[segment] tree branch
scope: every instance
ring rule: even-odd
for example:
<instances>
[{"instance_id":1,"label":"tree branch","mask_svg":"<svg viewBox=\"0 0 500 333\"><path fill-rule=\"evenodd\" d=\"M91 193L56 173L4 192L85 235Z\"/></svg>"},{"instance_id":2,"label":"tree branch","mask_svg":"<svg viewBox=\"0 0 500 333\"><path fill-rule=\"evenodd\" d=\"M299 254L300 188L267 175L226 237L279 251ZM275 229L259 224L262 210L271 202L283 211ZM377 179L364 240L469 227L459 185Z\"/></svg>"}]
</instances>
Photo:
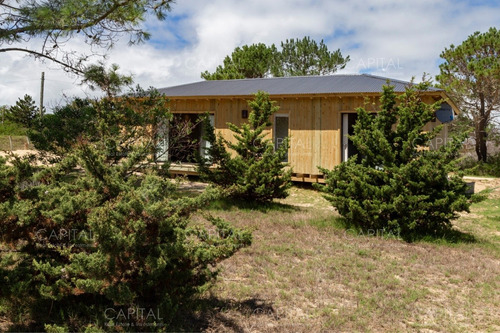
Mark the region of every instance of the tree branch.
<instances>
[{"instance_id":1,"label":"tree branch","mask_svg":"<svg viewBox=\"0 0 500 333\"><path fill-rule=\"evenodd\" d=\"M119 8L128 5L132 0L126 0L122 2L114 2L114 5L109 8L108 10L98 17L92 19L85 23L83 23L72 25L55 26L51 27L51 30L70 31L79 31L94 26L103 21L110 15L114 12ZM32 33L40 30L40 26L30 24L30 25L14 29L6 30L0 30L0 36L14 35L18 34L27 33Z\"/></svg>"},{"instance_id":2,"label":"tree branch","mask_svg":"<svg viewBox=\"0 0 500 333\"><path fill-rule=\"evenodd\" d=\"M21 48L0 48L0 53L5 52L15 51L28 53L35 56L35 57L39 57L47 59L56 63L78 74L84 74L84 71L73 66L48 55L35 51L27 49Z\"/></svg>"},{"instance_id":3,"label":"tree branch","mask_svg":"<svg viewBox=\"0 0 500 333\"><path fill-rule=\"evenodd\" d=\"M17 8L6 4L2 1L0 3L0 7L4 7L8 8L12 10L19 11L20 9L21 8Z\"/></svg>"}]
</instances>

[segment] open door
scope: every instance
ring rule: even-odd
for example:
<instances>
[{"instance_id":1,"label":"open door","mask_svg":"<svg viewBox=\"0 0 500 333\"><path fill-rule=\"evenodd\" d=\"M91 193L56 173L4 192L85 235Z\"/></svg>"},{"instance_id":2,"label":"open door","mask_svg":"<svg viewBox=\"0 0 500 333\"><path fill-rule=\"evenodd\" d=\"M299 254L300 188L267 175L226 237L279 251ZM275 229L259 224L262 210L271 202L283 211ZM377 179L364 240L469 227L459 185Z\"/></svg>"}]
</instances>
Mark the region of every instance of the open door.
<instances>
[{"instance_id":1,"label":"open door","mask_svg":"<svg viewBox=\"0 0 500 333\"><path fill-rule=\"evenodd\" d=\"M342 113L342 159L343 162L348 160L352 156L358 153L358 152L352 141L349 139L349 135L353 135L354 133L353 125L354 125L357 119L357 113Z\"/></svg>"}]
</instances>

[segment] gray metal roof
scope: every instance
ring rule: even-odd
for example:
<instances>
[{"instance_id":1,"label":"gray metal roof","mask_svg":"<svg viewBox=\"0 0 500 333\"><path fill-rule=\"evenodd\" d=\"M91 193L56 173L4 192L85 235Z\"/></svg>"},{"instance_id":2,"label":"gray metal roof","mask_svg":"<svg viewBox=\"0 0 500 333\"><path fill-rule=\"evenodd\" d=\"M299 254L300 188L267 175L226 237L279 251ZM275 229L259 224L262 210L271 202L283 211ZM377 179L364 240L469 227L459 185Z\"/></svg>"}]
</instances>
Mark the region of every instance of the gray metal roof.
<instances>
[{"instance_id":1,"label":"gray metal roof","mask_svg":"<svg viewBox=\"0 0 500 333\"><path fill-rule=\"evenodd\" d=\"M381 93L383 85L387 84L387 80L395 87L395 92L403 92L409 82L366 74L351 74L347 75L309 76L268 78L248 79L226 80L210 80L175 86L159 89L159 91L169 97L233 96L244 96L251 95L260 90L268 92L271 95L289 95L322 94L363 93ZM430 88L431 91L441 91L440 89Z\"/></svg>"}]
</instances>

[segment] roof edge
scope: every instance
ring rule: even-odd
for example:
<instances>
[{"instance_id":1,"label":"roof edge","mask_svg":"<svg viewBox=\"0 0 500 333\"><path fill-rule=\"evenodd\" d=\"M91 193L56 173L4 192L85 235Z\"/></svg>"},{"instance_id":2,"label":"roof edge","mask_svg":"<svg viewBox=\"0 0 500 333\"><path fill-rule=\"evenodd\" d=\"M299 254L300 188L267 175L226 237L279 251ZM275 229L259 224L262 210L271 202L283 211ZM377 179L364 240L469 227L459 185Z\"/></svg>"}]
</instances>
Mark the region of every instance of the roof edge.
<instances>
[{"instance_id":1,"label":"roof edge","mask_svg":"<svg viewBox=\"0 0 500 333\"><path fill-rule=\"evenodd\" d=\"M353 92L331 93L314 93L304 94L306 93L298 94L268 94L272 98L300 98L335 97L350 96L348 97L357 96L380 96L382 92ZM250 98L254 96L256 92L251 94L245 95L208 95L186 96L164 95L170 99L231 99ZM423 94L430 95L440 96L445 91L439 90L426 91L422 91ZM394 92L397 94L403 94L403 92Z\"/></svg>"}]
</instances>

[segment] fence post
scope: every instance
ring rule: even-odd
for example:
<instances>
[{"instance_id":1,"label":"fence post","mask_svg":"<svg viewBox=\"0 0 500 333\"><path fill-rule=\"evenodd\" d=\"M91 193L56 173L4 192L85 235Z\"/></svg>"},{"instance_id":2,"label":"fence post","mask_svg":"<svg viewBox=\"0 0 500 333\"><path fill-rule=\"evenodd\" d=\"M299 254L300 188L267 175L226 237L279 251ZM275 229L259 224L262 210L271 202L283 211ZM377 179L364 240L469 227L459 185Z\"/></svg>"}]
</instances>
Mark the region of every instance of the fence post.
<instances>
[{"instance_id":1,"label":"fence post","mask_svg":"<svg viewBox=\"0 0 500 333\"><path fill-rule=\"evenodd\" d=\"M12 140L11 136L9 135L10 150L13 151L13 147Z\"/></svg>"}]
</instances>

